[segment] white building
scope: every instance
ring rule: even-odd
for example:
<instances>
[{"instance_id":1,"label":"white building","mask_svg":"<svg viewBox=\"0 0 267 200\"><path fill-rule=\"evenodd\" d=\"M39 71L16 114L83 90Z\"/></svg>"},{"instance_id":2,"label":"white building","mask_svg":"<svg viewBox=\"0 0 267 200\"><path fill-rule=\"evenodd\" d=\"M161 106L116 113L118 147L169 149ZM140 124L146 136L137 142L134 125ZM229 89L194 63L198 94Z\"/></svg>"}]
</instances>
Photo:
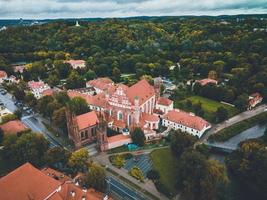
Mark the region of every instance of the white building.
<instances>
[{"instance_id":1,"label":"white building","mask_svg":"<svg viewBox=\"0 0 267 200\"><path fill-rule=\"evenodd\" d=\"M169 112L162 117L162 125L166 127L170 127L175 130L181 130L181 131L189 133L200 138L206 130L207 130L212 127L211 126L209 123L200 117L196 116L192 113L188 113L183 111L177 110L173 110Z\"/></svg>"},{"instance_id":2,"label":"white building","mask_svg":"<svg viewBox=\"0 0 267 200\"><path fill-rule=\"evenodd\" d=\"M64 62L67 63L71 65L73 69L81 68L85 68L86 66L86 62L83 60L69 60Z\"/></svg>"},{"instance_id":3,"label":"white building","mask_svg":"<svg viewBox=\"0 0 267 200\"><path fill-rule=\"evenodd\" d=\"M36 81L29 81L28 83L28 87L29 87L32 93L35 97L37 99L41 98L43 96L42 93L46 90L50 89L50 86L42 81L34 82Z\"/></svg>"},{"instance_id":4,"label":"white building","mask_svg":"<svg viewBox=\"0 0 267 200\"><path fill-rule=\"evenodd\" d=\"M167 98L163 97L159 97L156 103L156 110L160 110L163 114L165 114L172 110L173 110L173 101Z\"/></svg>"}]
</instances>

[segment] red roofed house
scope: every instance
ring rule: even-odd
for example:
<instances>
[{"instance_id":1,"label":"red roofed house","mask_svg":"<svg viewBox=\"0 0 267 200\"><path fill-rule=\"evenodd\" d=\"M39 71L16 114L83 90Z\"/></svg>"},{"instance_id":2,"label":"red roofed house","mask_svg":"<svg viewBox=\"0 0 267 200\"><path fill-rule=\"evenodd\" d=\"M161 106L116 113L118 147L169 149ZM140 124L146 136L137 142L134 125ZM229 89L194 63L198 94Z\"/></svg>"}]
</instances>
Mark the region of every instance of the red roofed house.
<instances>
[{"instance_id":1,"label":"red roofed house","mask_svg":"<svg viewBox=\"0 0 267 200\"><path fill-rule=\"evenodd\" d=\"M207 85L208 84L213 84L217 85L218 83L218 81L213 79L207 78L206 79L198 80L196 81L199 83L203 86Z\"/></svg>"},{"instance_id":2,"label":"red roofed house","mask_svg":"<svg viewBox=\"0 0 267 200\"><path fill-rule=\"evenodd\" d=\"M22 74L25 68L25 65L16 65L18 66L14 66L14 68L13 68L15 73L21 73Z\"/></svg>"},{"instance_id":3,"label":"red roofed house","mask_svg":"<svg viewBox=\"0 0 267 200\"><path fill-rule=\"evenodd\" d=\"M65 182L63 179L57 179L56 176L52 176L46 171L41 171L36 168L29 163L26 163L0 179L0 199L7 200L90 200L103 200L105 196L101 193L96 191L93 189L82 189L79 185L75 184L74 180L68 180L67 178ZM53 170L53 173L60 174L62 177L62 173Z\"/></svg>"},{"instance_id":4,"label":"red roofed house","mask_svg":"<svg viewBox=\"0 0 267 200\"><path fill-rule=\"evenodd\" d=\"M173 101L167 98L163 97L159 97L156 103L156 109L161 111L164 114L168 113L169 111L173 110Z\"/></svg>"},{"instance_id":5,"label":"red roofed house","mask_svg":"<svg viewBox=\"0 0 267 200\"><path fill-rule=\"evenodd\" d=\"M2 70L0 70L0 83L3 83L6 78L7 80L7 76L8 77L6 72Z\"/></svg>"},{"instance_id":6,"label":"red roofed house","mask_svg":"<svg viewBox=\"0 0 267 200\"><path fill-rule=\"evenodd\" d=\"M258 104L262 102L263 98L259 93L254 93L249 96L248 105L248 110L252 109L253 108Z\"/></svg>"},{"instance_id":7,"label":"red roofed house","mask_svg":"<svg viewBox=\"0 0 267 200\"><path fill-rule=\"evenodd\" d=\"M97 140L97 128L99 121L95 111L93 111L80 115L76 116L70 113L72 112L68 111L66 113L67 118L68 134L70 139L74 141L76 147L79 148L83 145L90 143L91 143Z\"/></svg>"},{"instance_id":8,"label":"red roofed house","mask_svg":"<svg viewBox=\"0 0 267 200\"><path fill-rule=\"evenodd\" d=\"M104 92L104 91L109 89L110 86L111 88L114 84L114 82L110 79L106 77L102 78L98 78L93 80L91 80L86 83L86 87L93 87L95 90L97 94Z\"/></svg>"},{"instance_id":9,"label":"red roofed house","mask_svg":"<svg viewBox=\"0 0 267 200\"><path fill-rule=\"evenodd\" d=\"M8 122L7 122L1 125L0 126L1 129L3 130L4 134L17 134L27 130L28 128L19 120L13 120Z\"/></svg>"},{"instance_id":10,"label":"red roofed house","mask_svg":"<svg viewBox=\"0 0 267 200\"><path fill-rule=\"evenodd\" d=\"M177 110L173 110L169 112L162 117L162 125L166 127L170 127L175 130L179 130L178 129L191 134L200 138L206 130L207 130L212 127L211 126L209 123L200 117L196 116L192 113L188 113L183 111Z\"/></svg>"},{"instance_id":11,"label":"red roofed house","mask_svg":"<svg viewBox=\"0 0 267 200\"><path fill-rule=\"evenodd\" d=\"M35 97L37 99L41 98L42 97L42 93L46 90L50 89L50 86L42 81L37 81L39 82L33 81L29 81L28 84L28 86Z\"/></svg>"},{"instance_id":12,"label":"red roofed house","mask_svg":"<svg viewBox=\"0 0 267 200\"><path fill-rule=\"evenodd\" d=\"M69 60L64 62L67 63L71 65L73 69L81 68L85 68L86 66L86 62L83 60Z\"/></svg>"}]
</instances>

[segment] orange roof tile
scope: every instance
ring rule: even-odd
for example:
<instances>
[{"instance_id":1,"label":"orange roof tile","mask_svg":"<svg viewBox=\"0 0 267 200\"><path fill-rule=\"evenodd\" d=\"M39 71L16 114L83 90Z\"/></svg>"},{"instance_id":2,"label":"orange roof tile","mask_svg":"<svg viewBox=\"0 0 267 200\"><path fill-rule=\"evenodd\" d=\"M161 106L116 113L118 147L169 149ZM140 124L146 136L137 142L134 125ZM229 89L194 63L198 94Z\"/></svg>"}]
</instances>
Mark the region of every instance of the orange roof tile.
<instances>
[{"instance_id":1,"label":"orange roof tile","mask_svg":"<svg viewBox=\"0 0 267 200\"><path fill-rule=\"evenodd\" d=\"M4 78L7 77L7 73L5 71L1 70L0 71L0 78Z\"/></svg>"},{"instance_id":2,"label":"orange roof tile","mask_svg":"<svg viewBox=\"0 0 267 200\"><path fill-rule=\"evenodd\" d=\"M127 95L130 101L134 104L134 100L136 96L137 97L139 98L139 105L141 105L147 101L150 98L154 95L155 95L155 91L153 87L144 79L131 86L127 91Z\"/></svg>"},{"instance_id":3,"label":"orange roof tile","mask_svg":"<svg viewBox=\"0 0 267 200\"><path fill-rule=\"evenodd\" d=\"M108 143L111 143L125 140L129 140L130 138L130 136L122 135L124 134L120 134L118 135L112 136L107 138Z\"/></svg>"},{"instance_id":4,"label":"orange roof tile","mask_svg":"<svg viewBox=\"0 0 267 200\"><path fill-rule=\"evenodd\" d=\"M10 121L1 125L0 126L0 127L6 135L7 134L14 134L24 131L28 129L20 120L13 120L11 121Z\"/></svg>"},{"instance_id":5,"label":"orange roof tile","mask_svg":"<svg viewBox=\"0 0 267 200\"><path fill-rule=\"evenodd\" d=\"M150 122L158 122L160 120L158 116L151 114L146 113L142 113L141 120L142 120Z\"/></svg>"},{"instance_id":6,"label":"orange roof tile","mask_svg":"<svg viewBox=\"0 0 267 200\"><path fill-rule=\"evenodd\" d=\"M201 84L203 86L211 83L212 84L217 84L218 82L218 81L213 79L207 78L206 79L198 80L197 82Z\"/></svg>"},{"instance_id":7,"label":"orange roof tile","mask_svg":"<svg viewBox=\"0 0 267 200\"><path fill-rule=\"evenodd\" d=\"M95 112L96 111L93 111L77 116L76 117L77 122L79 130L82 130L89 127L96 125L96 124L100 122L99 121L97 116Z\"/></svg>"},{"instance_id":8,"label":"orange roof tile","mask_svg":"<svg viewBox=\"0 0 267 200\"><path fill-rule=\"evenodd\" d=\"M65 62L65 63L69 63L70 65L81 64L85 64L85 61L83 60L68 60L66 61Z\"/></svg>"},{"instance_id":9,"label":"orange roof tile","mask_svg":"<svg viewBox=\"0 0 267 200\"><path fill-rule=\"evenodd\" d=\"M60 182L46 175L34 167L30 163L26 163L0 179L0 198L4 200L27 200L31 199L38 200L43 200L57 188L62 184Z\"/></svg>"},{"instance_id":10,"label":"orange roof tile","mask_svg":"<svg viewBox=\"0 0 267 200\"><path fill-rule=\"evenodd\" d=\"M173 110L171 111L170 111L166 114L163 116L163 120L164 119L180 124L190 128L192 128L200 131L201 130L205 127L210 126L210 124L202 118L191 114L183 111Z\"/></svg>"},{"instance_id":11,"label":"orange roof tile","mask_svg":"<svg viewBox=\"0 0 267 200\"><path fill-rule=\"evenodd\" d=\"M106 77L101 77L103 78L99 78L92 80L88 81L87 84L88 85L89 85L96 88L103 90L103 91L109 88L109 86L110 86L114 83L111 79Z\"/></svg>"},{"instance_id":12,"label":"orange roof tile","mask_svg":"<svg viewBox=\"0 0 267 200\"><path fill-rule=\"evenodd\" d=\"M63 183L66 181L71 181L72 179L68 176L67 176L64 174L58 171L48 167L46 167L41 170L45 175L46 175L59 181Z\"/></svg>"},{"instance_id":13,"label":"orange roof tile","mask_svg":"<svg viewBox=\"0 0 267 200\"><path fill-rule=\"evenodd\" d=\"M157 101L158 104L166 106L170 106L173 102L173 101L167 98L163 97L159 97L159 99Z\"/></svg>"}]
</instances>

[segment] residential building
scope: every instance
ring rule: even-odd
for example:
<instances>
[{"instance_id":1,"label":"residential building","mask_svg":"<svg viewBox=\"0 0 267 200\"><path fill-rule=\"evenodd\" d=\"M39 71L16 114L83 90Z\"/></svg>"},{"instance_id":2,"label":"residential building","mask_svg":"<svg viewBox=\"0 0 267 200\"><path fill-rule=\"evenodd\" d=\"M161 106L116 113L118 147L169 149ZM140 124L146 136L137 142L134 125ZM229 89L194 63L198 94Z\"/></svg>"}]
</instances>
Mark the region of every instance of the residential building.
<instances>
[{"instance_id":1,"label":"residential building","mask_svg":"<svg viewBox=\"0 0 267 200\"><path fill-rule=\"evenodd\" d=\"M104 78L100 78L88 81L86 84L86 87L90 87L94 88L96 93L98 94L103 92L109 89L109 88L114 86L114 82L110 79L106 77L102 77Z\"/></svg>"},{"instance_id":2,"label":"residential building","mask_svg":"<svg viewBox=\"0 0 267 200\"><path fill-rule=\"evenodd\" d=\"M5 78L6 80L8 76L6 72L2 70L0 70L0 84L4 82Z\"/></svg>"},{"instance_id":3,"label":"residential building","mask_svg":"<svg viewBox=\"0 0 267 200\"><path fill-rule=\"evenodd\" d=\"M97 200L110 199L103 194L92 189L87 189L79 187L79 183L74 180L55 170L49 169L43 169L42 171L36 168L29 163L26 163L0 179L0 198L4 200Z\"/></svg>"},{"instance_id":4,"label":"residential building","mask_svg":"<svg viewBox=\"0 0 267 200\"><path fill-rule=\"evenodd\" d=\"M165 114L172 110L173 110L173 101L167 98L163 97L159 97L156 103L156 110L159 110L163 113L161 114Z\"/></svg>"},{"instance_id":5,"label":"residential building","mask_svg":"<svg viewBox=\"0 0 267 200\"><path fill-rule=\"evenodd\" d=\"M36 99L40 99L43 95L42 94L44 91L50 89L50 86L42 81L29 81L28 84L28 86L32 93Z\"/></svg>"},{"instance_id":6,"label":"residential building","mask_svg":"<svg viewBox=\"0 0 267 200\"><path fill-rule=\"evenodd\" d=\"M86 66L86 62L83 60L68 60L64 62L67 63L71 65L73 69L81 68L85 68Z\"/></svg>"},{"instance_id":7,"label":"residential building","mask_svg":"<svg viewBox=\"0 0 267 200\"><path fill-rule=\"evenodd\" d=\"M192 113L188 113L180 110L174 110L170 111L162 117L162 125L166 127L170 127L175 130L181 130L181 131L189 133L200 138L206 130L207 130L212 127L211 126L209 123L200 117L196 116Z\"/></svg>"},{"instance_id":8,"label":"residential building","mask_svg":"<svg viewBox=\"0 0 267 200\"><path fill-rule=\"evenodd\" d=\"M262 102L263 98L259 93L254 93L250 95L248 101L248 107L247 109L249 110L253 108L258 104Z\"/></svg>"},{"instance_id":9,"label":"residential building","mask_svg":"<svg viewBox=\"0 0 267 200\"><path fill-rule=\"evenodd\" d=\"M19 134L29 129L19 120L13 120L8 122L7 122L1 125L0 126L1 129L3 130L4 134Z\"/></svg>"},{"instance_id":10,"label":"residential building","mask_svg":"<svg viewBox=\"0 0 267 200\"><path fill-rule=\"evenodd\" d=\"M13 69L15 73L19 73L22 74L25 68L25 65L16 65L18 66L14 66Z\"/></svg>"},{"instance_id":11,"label":"residential building","mask_svg":"<svg viewBox=\"0 0 267 200\"><path fill-rule=\"evenodd\" d=\"M12 112L6 108L3 104L4 103L1 103L0 108L0 124L2 122L2 118L7 115L12 114Z\"/></svg>"}]
</instances>

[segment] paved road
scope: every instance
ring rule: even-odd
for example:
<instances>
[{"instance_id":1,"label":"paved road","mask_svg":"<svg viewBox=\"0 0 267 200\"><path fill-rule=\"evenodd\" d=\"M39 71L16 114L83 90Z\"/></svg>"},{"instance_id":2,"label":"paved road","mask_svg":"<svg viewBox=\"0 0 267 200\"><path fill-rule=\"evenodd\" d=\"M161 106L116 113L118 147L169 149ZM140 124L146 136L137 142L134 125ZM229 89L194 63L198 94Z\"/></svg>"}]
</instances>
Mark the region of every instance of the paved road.
<instances>
[{"instance_id":1,"label":"paved road","mask_svg":"<svg viewBox=\"0 0 267 200\"><path fill-rule=\"evenodd\" d=\"M227 120L212 127L200 140L200 142L207 142L207 140L209 137L210 136L217 133L217 132L234 124L249 118L259 114L263 112L265 112L265 110L267 107L267 105L265 104L262 105L252 110L246 111L239 114Z\"/></svg>"},{"instance_id":2,"label":"paved road","mask_svg":"<svg viewBox=\"0 0 267 200\"><path fill-rule=\"evenodd\" d=\"M108 192L116 196L117 198L131 200L146 200L146 198L142 196L140 192L134 190L124 184L121 183L121 181L113 177L109 176L108 176L106 180L107 182L107 186Z\"/></svg>"},{"instance_id":3,"label":"paved road","mask_svg":"<svg viewBox=\"0 0 267 200\"><path fill-rule=\"evenodd\" d=\"M49 142L50 147L61 146L62 146L59 141L57 141L56 137L54 137L52 133L49 132L46 128L41 122L42 120L40 116L36 115L28 115L24 113L21 119L21 120L26 126L35 132L37 132L43 134L44 136ZM10 94L8 94L4 95L0 94L0 99L4 104L11 112L15 112L19 108L14 104L14 100Z\"/></svg>"}]
</instances>

